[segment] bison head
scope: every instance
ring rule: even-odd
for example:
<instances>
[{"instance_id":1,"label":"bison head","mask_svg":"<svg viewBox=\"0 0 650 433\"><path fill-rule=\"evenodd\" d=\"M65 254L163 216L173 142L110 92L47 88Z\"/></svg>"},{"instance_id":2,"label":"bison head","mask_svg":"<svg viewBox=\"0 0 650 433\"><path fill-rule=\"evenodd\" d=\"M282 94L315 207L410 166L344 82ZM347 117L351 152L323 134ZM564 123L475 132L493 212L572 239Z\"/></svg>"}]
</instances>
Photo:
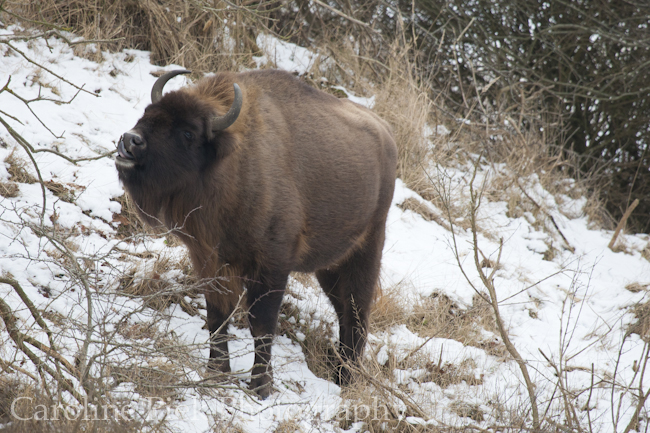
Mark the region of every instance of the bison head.
<instances>
[{"instance_id":1,"label":"bison head","mask_svg":"<svg viewBox=\"0 0 650 433\"><path fill-rule=\"evenodd\" d=\"M193 184L207 168L234 148L233 138L223 131L236 121L242 106L242 93L238 85L234 84L234 100L229 110L225 115L219 116L210 102L186 90L174 91L162 96L163 87L168 80L179 74L186 74L191 71L177 70L166 73L157 79L151 91L152 103L146 108L143 116L131 130L123 134L118 143L118 154L115 160L120 179L132 196L155 193L160 196L172 194L181 187Z\"/></svg>"}]
</instances>

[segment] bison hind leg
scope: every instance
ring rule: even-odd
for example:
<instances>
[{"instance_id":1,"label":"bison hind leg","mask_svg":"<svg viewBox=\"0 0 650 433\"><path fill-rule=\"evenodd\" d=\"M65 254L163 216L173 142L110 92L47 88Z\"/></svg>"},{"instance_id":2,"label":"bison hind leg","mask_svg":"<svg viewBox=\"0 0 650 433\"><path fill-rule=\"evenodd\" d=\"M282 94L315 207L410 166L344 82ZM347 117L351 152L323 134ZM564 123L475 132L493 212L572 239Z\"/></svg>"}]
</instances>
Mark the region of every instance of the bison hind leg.
<instances>
[{"instance_id":1,"label":"bison hind leg","mask_svg":"<svg viewBox=\"0 0 650 433\"><path fill-rule=\"evenodd\" d=\"M379 274L382 251L385 236L383 223L380 229L373 230L366 239L363 245L347 257L345 261L332 268L317 270L316 275L317 279L333 305L339 319L339 332L338 355L334 361L336 374L335 379L337 384L346 385L351 381L354 369L364 348L367 337L369 313L374 299Z\"/></svg>"}]
</instances>

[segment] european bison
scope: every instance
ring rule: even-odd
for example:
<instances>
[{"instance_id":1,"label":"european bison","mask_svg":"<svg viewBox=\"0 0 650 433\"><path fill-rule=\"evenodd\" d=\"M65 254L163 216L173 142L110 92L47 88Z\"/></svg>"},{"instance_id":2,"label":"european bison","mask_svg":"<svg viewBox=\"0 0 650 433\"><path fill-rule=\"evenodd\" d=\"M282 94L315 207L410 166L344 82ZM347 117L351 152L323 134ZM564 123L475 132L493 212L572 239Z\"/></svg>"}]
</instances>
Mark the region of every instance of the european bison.
<instances>
[{"instance_id":1,"label":"european bison","mask_svg":"<svg viewBox=\"0 0 650 433\"><path fill-rule=\"evenodd\" d=\"M368 109L310 87L287 72L276 70L224 73L202 79L193 85L162 95L163 86L171 78L190 71L178 70L161 75L152 88L152 101L135 127L121 136L116 164L121 182L139 209L140 216L149 224L167 226L186 244L197 276L214 281L204 287L211 340L209 368L230 371L225 323L246 287L244 298L248 305L250 328L255 341L255 359L250 386L263 399L272 391L271 345L289 272L314 272L338 315L340 330L339 353L344 362L336 368L339 384L351 380L347 362L356 362L365 345L368 317L377 283L385 234L385 224L394 189L397 150L389 125Z\"/></svg>"}]
</instances>

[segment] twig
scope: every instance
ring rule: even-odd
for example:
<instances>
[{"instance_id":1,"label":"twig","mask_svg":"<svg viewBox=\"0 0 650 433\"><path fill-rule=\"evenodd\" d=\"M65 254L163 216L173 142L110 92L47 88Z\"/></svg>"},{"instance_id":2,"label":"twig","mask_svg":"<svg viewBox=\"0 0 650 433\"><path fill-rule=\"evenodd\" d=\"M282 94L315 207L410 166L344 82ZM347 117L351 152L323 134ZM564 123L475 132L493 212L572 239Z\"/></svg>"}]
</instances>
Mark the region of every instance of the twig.
<instances>
[{"instance_id":1,"label":"twig","mask_svg":"<svg viewBox=\"0 0 650 433\"><path fill-rule=\"evenodd\" d=\"M74 388L70 380L62 376L53 370L25 345L25 341L33 345L38 342L20 332L16 324L17 320L10 308L1 298L0 301L0 317L3 321L10 336L19 349L28 357L39 371L42 375L43 370L60 383L66 391L73 395L76 400L83 404L84 401L82 397ZM44 352L52 355L51 351ZM47 349L46 346L41 348Z\"/></svg>"},{"instance_id":2,"label":"twig","mask_svg":"<svg viewBox=\"0 0 650 433\"><path fill-rule=\"evenodd\" d=\"M10 42L6 42L6 45L19 54L27 61L44 70L61 80L75 88L86 93L95 97L100 96L93 92L83 89L83 86L79 86L73 83L49 69L31 59L24 53L20 50L13 46Z\"/></svg>"},{"instance_id":3,"label":"twig","mask_svg":"<svg viewBox=\"0 0 650 433\"><path fill-rule=\"evenodd\" d=\"M109 151L94 157L78 158L74 159L62 153L51 149L45 148L36 149L25 139L7 123L0 116L0 123L2 123L15 140L30 153L41 153L39 152L51 153L60 157L75 165L79 162L97 160L111 155L115 153L115 150Z\"/></svg>"},{"instance_id":4,"label":"twig","mask_svg":"<svg viewBox=\"0 0 650 433\"><path fill-rule=\"evenodd\" d=\"M48 101L53 102L57 104L62 104L66 105L71 103L78 95L81 91L79 90L67 101L56 100L51 98L41 97L41 87L39 87L39 93L38 97L30 100L28 100L19 95L9 88L9 86L11 79L10 75L8 80L4 87L0 89L0 93L6 91L24 103L32 114L41 124L44 127L56 138L63 138L63 134L57 135L47 126L33 110L30 105L32 102L43 101Z\"/></svg>"},{"instance_id":5,"label":"twig","mask_svg":"<svg viewBox=\"0 0 650 433\"><path fill-rule=\"evenodd\" d=\"M0 358L0 365L2 365L4 369L10 369L25 375L29 377L33 380L38 383L39 379L30 372L24 369L6 361Z\"/></svg>"},{"instance_id":6,"label":"twig","mask_svg":"<svg viewBox=\"0 0 650 433\"><path fill-rule=\"evenodd\" d=\"M529 195L521 185L518 178L515 181L517 185L525 196L530 200L537 209L545 213L550 219L555 228L562 238L565 243L570 252L575 252L575 248L571 246L571 245L566 238L560 229L558 225L552 215L544 209Z\"/></svg>"},{"instance_id":7,"label":"twig","mask_svg":"<svg viewBox=\"0 0 650 433\"><path fill-rule=\"evenodd\" d=\"M568 392L562 378L562 372L552 360L538 347L538 350L548 363L552 366L556 373L558 380L558 385L564 401L566 418L570 425L574 422L577 427L578 431L581 433L583 432L577 417L574 406L569 402L568 396Z\"/></svg>"},{"instance_id":8,"label":"twig","mask_svg":"<svg viewBox=\"0 0 650 433\"><path fill-rule=\"evenodd\" d=\"M478 231L476 223L476 217L477 211L480 206L481 195L476 193L474 189L474 184L481 156L475 163L475 169L472 177L469 183L470 195L470 218L475 266L483 284L488 291L492 308L497 326L500 334L508 351L518 364L525 382L529 396L532 410L533 424L533 429L537 431L540 429L540 425L535 387L529 375L526 363L510 340L501 317L495 288L493 282L494 275L498 268L503 248L503 239L500 239L497 261L488 277L485 273L479 261Z\"/></svg>"},{"instance_id":9,"label":"twig","mask_svg":"<svg viewBox=\"0 0 650 433\"><path fill-rule=\"evenodd\" d=\"M639 199L637 197L634 201L626 211L620 221L616 228L608 247L611 251L612 250L619 235L621 231L625 225L633 210L637 207L639 203Z\"/></svg>"},{"instance_id":10,"label":"twig","mask_svg":"<svg viewBox=\"0 0 650 433\"><path fill-rule=\"evenodd\" d=\"M30 159L36 171L41 188L42 192L42 208L40 218L42 224L43 224L45 215L46 207L46 188L37 163L30 150L33 150L32 146L25 140L0 116L0 121L14 139L24 148Z\"/></svg>"},{"instance_id":11,"label":"twig","mask_svg":"<svg viewBox=\"0 0 650 433\"><path fill-rule=\"evenodd\" d=\"M64 242L48 233L46 228L27 223L37 236L46 238L51 242L54 247L67 257L72 265L73 269L68 269L69 272L81 282L86 296L87 317L86 330L86 335L80 351L77 355L79 371L79 379L82 385L87 386L87 379L90 369L88 363L88 353L94 328L93 325L93 312L92 295L87 273L81 268L75 255Z\"/></svg>"},{"instance_id":12,"label":"twig","mask_svg":"<svg viewBox=\"0 0 650 433\"><path fill-rule=\"evenodd\" d=\"M363 26L371 30L375 31L369 24L361 21L349 16L338 10L324 3L319 0L311 0L315 3L325 8L346 19L350 21Z\"/></svg>"},{"instance_id":13,"label":"twig","mask_svg":"<svg viewBox=\"0 0 650 433\"><path fill-rule=\"evenodd\" d=\"M11 278L0 277L0 283L5 284L12 286L14 290L19 296L23 302L27 307L34 318L36 322L46 333L50 342L51 349L55 349L53 338L52 334L49 328L42 318L40 314L20 285L17 281Z\"/></svg>"},{"instance_id":14,"label":"twig","mask_svg":"<svg viewBox=\"0 0 650 433\"><path fill-rule=\"evenodd\" d=\"M633 415L629 423L626 427L623 433L628 433L632 429L638 430L639 419L641 411L644 407L646 402L650 396L650 390L644 393L643 388L643 382L646 370L647 365L650 358L650 346L647 342L645 345L645 356L642 352L643 364L641 372L639 379L639 389L638 402Z\"/></svg>"}]
</instances>

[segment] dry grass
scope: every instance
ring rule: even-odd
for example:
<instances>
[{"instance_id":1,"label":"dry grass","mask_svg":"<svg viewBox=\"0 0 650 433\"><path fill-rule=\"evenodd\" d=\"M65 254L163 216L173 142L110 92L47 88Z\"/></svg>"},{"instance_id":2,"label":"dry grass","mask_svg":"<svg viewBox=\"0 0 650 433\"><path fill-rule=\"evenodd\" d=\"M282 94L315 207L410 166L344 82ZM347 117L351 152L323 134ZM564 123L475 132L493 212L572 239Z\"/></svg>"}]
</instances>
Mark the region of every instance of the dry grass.
<instances>
[{"instance_id":1,"label":"dry grass","mask_svg":"<svg viewBox=\"0 0 650 433\"><path fill-rule=\"evenodd\" d=\"M628 326L627 334L637 334L643 341L648 342L650 341L650 302L636 304L631 308L636 320Z\"/></svg>"},{"instance_id":2,"label":"dry grass","mask_svg":"<svg viewBox=\"0 0 650 433\"><path fill-rule=\"evenodd\" d=\"M78 431L94 431L104 433L126 433L142 431L142 424L126 417L113 417L114 411L106 411L109 415L104 419L102 409L98 409L98 417L93 417L93 408L87 408L86 413L81 406L70 406L56 398L56 394L51 396L43 393L31 386L9 377L0 377L0 430L4 433L56 433Z\"/></svg>"},{"instance_id":3,"label":"dry grass","mask_svg":"<svg viewBox=\"0 0 650 433\"><path fill-rule=\"evenodd\" d=\"M45 187L53 193L57 197L66 202L70 203L74 203L76 198L79 193L84 191L86 188L72 183L62 184L64 183L56 182L51 180L49 181L45 181Z\"/></svg>"},{"instance_id":4,"label":"dry grass","mask_svg":"<svg viewBox=\"0 0 650 433\"><path fill-rule=\"evenodd\" d=\"M161 2L153 0L134 1L130 0L119 0L108 2L88 2L84 0L30 0L26 1L8 0L3 6L8 10L30 20L55 24L69 29L86 39L101 41L95 47L77 46L77 53L98 61L102 59L101 50L118 51L125 48L131 48L151 51L154 64L176 63L192 70L205 72L227 69L237 69L239 65L254 67L251 54L259 51L256 45L254 30L266 27L268 11L272 10L271 1L247 2L247 7L230 8L224 3L218 2L214 4L176 0Z\"/></svg>"},{"instance_id":5,"label":"dry grass","mask_svg":"<svg viewBox=\"0 0 650 433\"><path fill-rule=\"evenodd\" d=\"M5 182L0 180L0 196L7 198L16 198L19 194L19 188L18 184L10 181Z\"/></svg>"},{"instance_id":6,"label":"dry grass","mask_svg":"<svg viewBox=\"0 0 650 433\"><path fill-rule=\"evenodd\" d=\"M171 360L152 360L145 365L113 366L111 370L111 375L118 383L123 382L133 383L135 386L135 391L145 398L154 397L166 401L176 400L179 396L177 386L182 376L182 372L179 365L175 365Z\"/></svg>"},{"instance_id":7,"label":"dry grass","mask_svg":"<svg viewBox=\"0 0 650 433\"><path fill-rule=\"evenodd\" d=\"M414 306L413 310L406 323L408 328L422 337L429 337L446 338L458 341L463 344L480 348L495 356L506 357L507 353L502 342L496 339L486 339L482 330L486 330L498 336L498 332L491 307L480 295L473 296L473 304L467 309L461 308L445 294L434 292L431 296L422 299Z\"/></svg>"},{"instance_id":8,"label":"dry grass","mask_svg":"<svg viewBox=\"0 0 650 433\"><path fill-rule=\"evenodd\" d=\"M403 296L404 288L400 284L386 288L380 287L371 311L370 315L369 332L374 333L386 330L393 326L404 322L408 316L407 307L404 301Z\"/></svg>"},{"instance_id":9,"label":"dry grass","mask_svg":"<svg viewBox=\"0 0 650 433\"><path fill-rule=\"evenodd\" d=\"M273 433L302 433L303 431L297 422L293 420L284 420L279 423L273 431Z\"/></svg>"},{"instance_id":10,"label":"dry grass","mask_svg":"<svg viewBox=\"0 0 650 433\"><path fill-rule=\"evenodd\" d=\"M425 204L414 198L411 197L396 205L401 209L405 211L411 211L416 213L422 217L426 221L432 221L445 228L449 230L450 225L448 221L444 218L434 212L427 206ZM457 218L454 225L460 225ZM467 224L463 224L462 227L465 229Z\"/></svg>"},{"instance_id":11,"label":"dry grass","mask_svg":"<svg viewBox=\"0 0 650 433\"><path fill-rule=\"evenodd\" d=\"M153 234L154 230L144 223L138 216L136 206L131 199L127 193L111 200L118 202L121 206L121 210L119 214L113 214L113 223L117 224L117 239L131 238L137 235L143 234Z\"/></svg>"},{"instance_id":12,"label":"dry grass","mask_svg":"<svg viewBox=\"0 0 650 433\"><path fill-rule=\"evenodd\" d=\"M16 153L17 148L14 148L10 154L4 159L4 163L6 164L7 170L10 176L9 180L15 183L23 183L32 184L37 182L37 179L31 174L27 168L27 163L20 157Z\"/></svg>"},{"instance_id":13,"label":"dry grass","mask_svg":"<svg viewBox=\"0 0 650 433\"><path fill-rule=\"evenodd\" d=\"M185 276L181 282L168 279L163 275L173 269L188 270L188 265L185 261L177 262L163 255L149 261L143 268L133 268L120 278L118 293L122 295L142 299L144 305L157 311L162 311L174 304L178 304L187 314L194 315L198 314L197 308L185 300L186 296L197 296L196 288L191 277Z\"/></svg>"},{"instance_id":14,"label":"dry grass","mask_svg":"<svg viewBox=\"0 0 650 433\"><path fill-rule=\"evenodd\" d=\"M425 175L424 171L434 157L426 132L428 123L432 120L433 103L429 97L430 93L426 85L425 77L419 77L415 68L408 59L408 49L400 49L396 47L388 65L390 72L383 81L372 90L375 97L374 111L391 125L398 148L398 166L397 175L408 186L419 193L429 189L429 183Z\"/></svg>"}]
</instances>

